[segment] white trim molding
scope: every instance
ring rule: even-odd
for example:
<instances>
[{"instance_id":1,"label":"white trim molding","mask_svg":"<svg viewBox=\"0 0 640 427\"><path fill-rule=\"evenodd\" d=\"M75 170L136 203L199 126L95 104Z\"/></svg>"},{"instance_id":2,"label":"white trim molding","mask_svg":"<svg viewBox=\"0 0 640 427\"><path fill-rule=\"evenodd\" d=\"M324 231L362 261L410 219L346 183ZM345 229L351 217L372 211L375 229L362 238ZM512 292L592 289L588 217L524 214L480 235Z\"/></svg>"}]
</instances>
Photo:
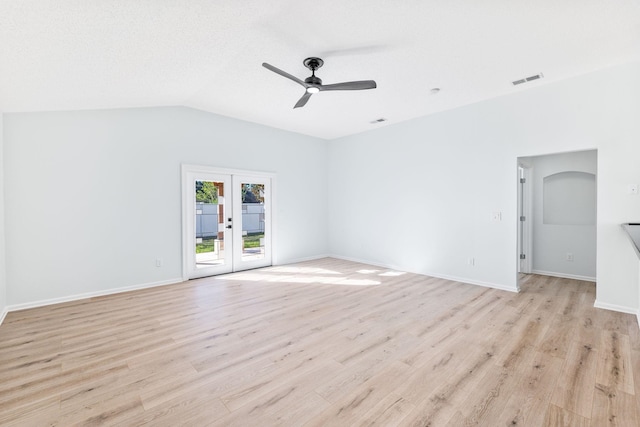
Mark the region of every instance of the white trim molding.
<instances>
[{"instance_id":1,"label":"white trim molding","mask_svg":"<svg viewBox=\"0 0 640 427\"><path fill-rule=\"evenodd\" d=\"M66 296L62 297L36 301L27 303L11 305L6 308L6 312L18 311L33 308L62 303L74 301L96 297L109 295L143 289L180 283L184 281L179 277L167 280L123 287L80 294Z\"/></svg>"},{"instance_id":2,"label":"white trim molding","mask_svg":"<svg viewBox=\"0 0 640 427\"><path fill-rule=\"evenodd\" d=\"M282 261L284 262L272 262L273 266L279 266L304 262L317 260L325 258L330 258L333 256L325 254L320 254L322 255L316 255L307 257L291 259L286 259Z\"/></svg>"},{"instance_id":3,"label":"white trim molding","mask_svg":"<svg viewBox=\"0 0 640 427\"><path fill-rule=\"evenodd\" d=\"M619 312L630 314L634 314L639 317L639 323L640 321L640 315L637 309L631 307L612 304L606 303L596 300L593 307Z\"/></svg>"},{"instance_id":4,"label":"white trim molding","mask_svg":"<svg viewBox=\"0 0 640 427\"><path fill-rule=\"evenodd\" d=\"M0 326L1 326L8 313L8 308L5 308L0 315Z\"/></svg>"},{"instance_id":5,"label":"white trim molding","mask_svg":"<svg viewBox=\"0 0 640 427\"><path fill-rule=\"evenodd\" d=\"M595 277L584 276L561 273L536 270L532 270L530 274L534 274L554 277L570 279L585 281L593 282L595 283L597 281Z\"/></svg>"},{"instance_id":6,"label":"white trim molding","mask_svg":"<svg viewBox=\"0 0 640 427\"><path fill-rule=\"evenodd\" d=\"M456 282L463 283L489 288L516 293L520 293L519 289L514 287L493 283L474 280L452 276L443 275L437 274L427 273L423 275L434 277L448 280ZM422 274L421 272L416 274Z\"/></svg>"}]
</instances>

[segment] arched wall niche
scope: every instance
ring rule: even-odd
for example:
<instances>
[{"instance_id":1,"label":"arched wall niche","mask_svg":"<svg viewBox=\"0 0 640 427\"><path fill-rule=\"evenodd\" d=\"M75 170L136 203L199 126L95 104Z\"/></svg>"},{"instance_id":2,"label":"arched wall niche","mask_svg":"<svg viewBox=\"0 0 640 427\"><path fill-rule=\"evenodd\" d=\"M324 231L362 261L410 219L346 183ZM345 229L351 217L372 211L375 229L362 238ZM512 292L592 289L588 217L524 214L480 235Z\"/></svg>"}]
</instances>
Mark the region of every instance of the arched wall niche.
<instances>
[{"instance_id":1,"label":"arched wall niche","mask_svg":"<svg viewBox=\"0 0 640 427\"><path fill-rule=\"evenodd\" d=\"M543 177L543 224L548 225L596 225L596 175L588 172L572 171L564 171Z\"/></svg>"}]
</instances>

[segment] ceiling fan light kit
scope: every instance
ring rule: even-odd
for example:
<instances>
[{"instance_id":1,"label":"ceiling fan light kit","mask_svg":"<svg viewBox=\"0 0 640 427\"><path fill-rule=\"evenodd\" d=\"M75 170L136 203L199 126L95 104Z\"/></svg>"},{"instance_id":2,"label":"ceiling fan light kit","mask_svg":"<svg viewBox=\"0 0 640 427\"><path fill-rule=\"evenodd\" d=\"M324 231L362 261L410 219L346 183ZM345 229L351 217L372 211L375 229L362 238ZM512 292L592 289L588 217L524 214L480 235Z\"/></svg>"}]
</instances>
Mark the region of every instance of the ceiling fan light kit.
<instances>
[{"instance_id":1,"label":"ceiling fan light kit","mask_svg":"<svg viewBox=\"0 0 640 427\"><path fill-rule=\"evenodd\" d=\"M355 81L339 83L327 85L323 85L321 79L315 75L316 70L323 66L324 62L321 58L315 57L308 57L303 62L304 66L312 71L312 75L306 78L304 81L284 71L265 62L261 65L269 70L289 79L299 84L305 88L305 92L295 105L294 108L299 108L304 106L312 95L321 91L350 90L358 90L373 89L377 87L376 82L372 80Z\"/></svg>"}]
</instances>

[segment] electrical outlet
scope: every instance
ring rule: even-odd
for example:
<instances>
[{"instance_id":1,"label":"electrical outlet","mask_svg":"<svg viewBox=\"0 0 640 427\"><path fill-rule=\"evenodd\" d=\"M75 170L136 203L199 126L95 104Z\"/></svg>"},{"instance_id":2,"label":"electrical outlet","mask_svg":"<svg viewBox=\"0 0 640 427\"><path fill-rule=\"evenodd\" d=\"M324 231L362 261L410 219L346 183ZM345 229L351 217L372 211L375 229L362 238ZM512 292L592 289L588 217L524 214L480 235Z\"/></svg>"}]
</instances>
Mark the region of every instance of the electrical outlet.
<instances>
[{"instance_id":1,"label":"electrical outlet","mask_svg":"<svg viewBox=\"0 0 640 427\"><path fill-rule=\"evenodd\" d=\"M156 267L161 267L162 265L162 260L161 258L157 258L156 261Z\"/></svg>"},{"instance_id":2,"label":"electrical outlet","mask_svg":"<svg viewBox=\"0 0 640 427\"><path fill-rule=\"evenodd\" d=\"M473 257L469 257L471 258L468 258L468 265L473 266L475 265L475 259Z\"/></svg>"},{"instance_id":3,"label":"electrical outlet","mask_svg":"<svg viewBox=\"0 0 640 427\"><path fill-rule=\"evenodd\" d=\"M567 253L566 256L566 261L571 262L575 261L574 260L574 256L573 253Z\"/></svg>"}]
</instances>

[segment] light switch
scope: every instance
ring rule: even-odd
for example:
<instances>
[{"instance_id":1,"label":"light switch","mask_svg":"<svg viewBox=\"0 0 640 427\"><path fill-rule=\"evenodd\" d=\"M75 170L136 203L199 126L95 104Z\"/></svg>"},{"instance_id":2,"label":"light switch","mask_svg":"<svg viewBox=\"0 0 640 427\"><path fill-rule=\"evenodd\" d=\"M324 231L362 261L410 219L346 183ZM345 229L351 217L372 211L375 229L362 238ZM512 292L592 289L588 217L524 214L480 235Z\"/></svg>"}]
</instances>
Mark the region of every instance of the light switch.
<instances>
[{"instance_id":1,"label":"light switch","mask_svg":"<svg viewBox=\"0 0 640 427\"><path fill-rule=\"evenodd\" d=\"M492 212L492 221L501 221L501 212Z\"/></svg>"}]
</instances>

